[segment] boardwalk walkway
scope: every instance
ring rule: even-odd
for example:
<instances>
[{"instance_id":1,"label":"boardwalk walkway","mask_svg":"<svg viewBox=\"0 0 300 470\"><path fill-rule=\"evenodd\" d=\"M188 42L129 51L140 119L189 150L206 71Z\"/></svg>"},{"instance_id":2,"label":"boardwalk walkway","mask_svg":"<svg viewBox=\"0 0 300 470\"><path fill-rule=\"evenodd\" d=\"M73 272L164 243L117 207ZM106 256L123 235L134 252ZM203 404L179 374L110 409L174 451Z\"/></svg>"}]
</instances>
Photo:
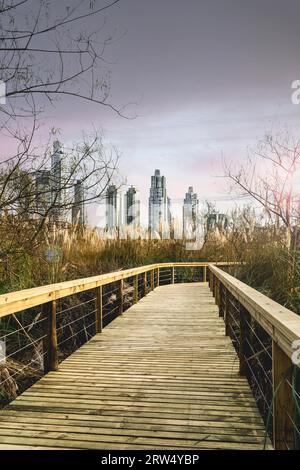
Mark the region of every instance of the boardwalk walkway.
<instances>
[{"instance_id":1,"label":"boardwalk walkway","mask_svg":"<svg viewBox=\"0 0 300 470\"><path fill-rule=\"evenodd\" d=\"M11 448L126 449L263 449L265 429L246 379L238 375L238 361L230 339L224 335L224 322L218 315L214 300L206 284L193 283L160 286L128 310L61 364L58 371L49 373L14 401L4 410L0 411L0 449Z\"/></svg>"}]
</instances>

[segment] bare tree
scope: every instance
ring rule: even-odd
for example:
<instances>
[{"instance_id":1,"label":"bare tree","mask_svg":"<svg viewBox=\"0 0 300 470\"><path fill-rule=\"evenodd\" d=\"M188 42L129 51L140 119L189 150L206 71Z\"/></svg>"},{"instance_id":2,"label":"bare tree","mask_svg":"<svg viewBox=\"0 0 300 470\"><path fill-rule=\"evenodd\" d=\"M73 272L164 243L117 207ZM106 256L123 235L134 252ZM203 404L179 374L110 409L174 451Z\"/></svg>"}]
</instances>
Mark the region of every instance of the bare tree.
<instances>
[{"instance_id":1,"label":"bare tree","mask_svg":"<svg viewBox=\"0 0 300 470\"><path fill-rule=\"evenodd\" d=\"M286 237L286 243L289 248L293 248L295 240L295 236L299 219L299 203L300 199L299 190L299 185L297 182L297 176L299 177L300 153L300 141L292 137L289 132L282 132L275 135L271 134L267 134L261 142L256 150L249 153L246 163L240 166L236 169L231 165L225 165L225 175L231 182L231 190L237 189L242 194L248 196L258 203L264 211L274 228L278 231L285 229Z\"/></svg>"},{"instance_id":2,"label":"bare tree","mask_svg":"<svg viewBox=\"0 0 300 470\"><path fill-rule=\"evenodd\" d=\"M110 102L110 75L105 58L105 49L116 39L115 34L107 33L104 14L116 6L121 0L78 0L78 2L50 2L46 0L0 0L0 79L6 84L6 104L0 104L0 135L7 144L7 148L0 155L0 212L13 214L29 219L40 218L40 230L55 211L69 210L72 204L74 185L79 179L84 187L84 201L87 205L102 195L114 172L118 161L117 152L113 149L105 151L99 132L95 131L91 136L83 138L82 142L64 152L63 163L65 169L59 183L59 191L54 192L55 182L52 174L47 173L51 156L51 141L53 136L49 132L49 142L43 142L43 149L37 142L41 121L48 105L55 106L57 100L64 97L86 101L112 110L123 117L124 108L118 108ZM53 179L47 184L37 185L37 181L48 178Z\"/></svg>"},{"instance_id":3,"label":"bare tree","mask_svg":"<svg viewBox=\"0 0 300 470\"><path fill-rule=\"evenodd\" d=\"M15 219L15 225L22 224L25 220L31 227L31 232L28 242L32 244L47 222L63 225L70 220L69 215L74 203L74 188L79 181L82 186L81 200L77 198L76 204L86 206L102 198L116 171L118 163L118 153L114 148L108 149L103 146L101 136L95 132L91 136L85 136L83 141L69 149L57 148L48 154L40 158L36 157L34 167L13 169L13 175L9 167L0 176L0 213L9 215ZM53 152L58 152L59 161L55 164L59 166L59 175L53 165Z\"/></svg>"},{"instance_id":4,"label":"bare tree","mask_svg":"<svg viewBox=\"0 0 300 470\"><path fill-rule=\"evenodd\" d=\"M37 139L45 112L49 106L54 106L59 99L68 98L84 101L98 106L108 108L122 117L124 109L116 107L110 100L110 73L105 57L106 48L116 40L116 35L106 31L105 14L117 6L120 0L79 0L75 2L39 0L0 0L0 79L6 84L6 104L0 103L0 139L6 143L6 148L0 150L0 214L5 215L3 222L10 231L11 246L13 247L13 238L19 236L21 225L30 245L35 241L47 222L55 219L54 214L70 211L74 197L74 186L79 180L84 188L84 200L76 203L91 203L103 195L117 167L118 155L114 148L105 149L99 131L94 131L72 147L64 150L62 158L62 172L59 182L51 170L51 160L53 133L49 132L49 140L41 146ZM24 220L29 228L24 230Z\"/></svg>"},{"instance_id":5,"label":"bare tree","mask_svg":"<svg viewBox=\"0 0 300 470\"><path fill-rule=\"evenodd\" d=\"M0 68L1 78L6 84L7 90L8 108L0 110L7 115L9 121L11 117L31 117L35 108L35 97L40 96L50 102L61 95L67 95L100 104L121 114L121 110L112 105L108 100L110 90L109 73L104 67L105 62L104 53L106 48L114 39L111 34L107 35L104 31L105 22L101 17L103 13L117 4L120 0L103 1L91 0L81 0L70 6L68 2L63 1L59 3L42 0L0 0ZM95 31L93 21L99 25ZM85 33L81 28L85 24Z\"/></svg>"}]
</instances>

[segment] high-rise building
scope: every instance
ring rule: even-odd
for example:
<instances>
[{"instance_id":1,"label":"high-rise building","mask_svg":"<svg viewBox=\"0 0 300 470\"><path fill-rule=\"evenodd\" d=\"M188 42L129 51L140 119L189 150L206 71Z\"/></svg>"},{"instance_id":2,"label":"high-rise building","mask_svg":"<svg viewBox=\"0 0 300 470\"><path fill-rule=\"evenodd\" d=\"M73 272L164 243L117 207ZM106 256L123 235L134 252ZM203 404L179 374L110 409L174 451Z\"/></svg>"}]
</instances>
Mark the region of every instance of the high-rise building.
<instances>
[{"instance_id":1,"label":"high-rise building","mask_svg":"<svg viewBox=\"0 0 300 470\"><path fill-rule=\"evenodd\" d=\"M165 236L169 234L170 228L170 222L171 218L170 209L170 200L167 196L166 184L166 180L165 176L160 176L160 170L156 169L154 174L151 178L151 184L149 200L149 230L151 235L159 234Z\"/></svg>"},{"instance_id":2,"label":"high-rise building","mask_svg":"<svg viewBox=\"0 0 300 470\"><path fill-rule=\"evenodd\" d=\"M211 212L213 213L208 214L207 219L207 232L209 232L215 230L217 227L218 214L215 212Z\"/></svg>"},{"instance_id":3,"label":"high-rise building","mask_svg":"<svg viewBox=\"0 0 300 470\"><path fill-rule=\"evenodd\" d=\"M218 226L219 230L224 231L226 231L228 229L228 225L229 223L227 215L222 213L219 213L218 216Z\"/></svg>"},{"instance_id":4,"label":"high-rise building","mask_svg":"<svg viewBox=\"0 0 300 470\"><path fill-rule=\"evenodd\" d=\"M53 152L51 156L51 180L52 198L52 202L51 217L54 222L59 222L61 218L62 208L62 159L63 153L61 144L57 139L53 144Z\"/></svg>"},{"instance_id":5,"label":"high-rise building","mask_svg":"<svg viewBox=\"0 0 300 470\"><path fill-rule=\"evenodd\" d=\"M50 216L49 211L51 207L52 201L52 189L51 174L50 170L39 170L34 174L35 178L35 208L34 212L37 218Z\"/></svg>"},{"instance_id":6,"label":"high-rise building","mask_svg":"<svg viewBox=\"0 0 300 470\"><path fill-rule=\"evenodd\" d=\"M121 191L114 185L110 185L107 190L106 197L106 228L111 229L119 228L122 226L123 220L122 216L123 212L123 197Z\"/></svg>"},{"instance_id":7,"label":"high-rise building","mask_svg":"<svg viewBox=\"0 0 300 470\"><path fill-rule=\"evenodd\" d=\"M140 206L139 193L135 187L131 186L127 191L125 195L125 199L124 204L125 215L124 219L125 225L129 225L133 227L137 227L140 226Z\"/></svg>"},{"instance_id":8,"label":"high-rise building","mask_svg":"<svg viewBox=\"0 0 300 470\"><path fill-rule=\"evenodd\" d=\"M197 224L199 205L199 201L196 192L195 194L191 185L185 195L183 206L183 237L188 238L194 237L197 229Z\"/></svg>"},{"instance_id":9,"label":"high-rise building","mask_svg":"<svg viewBox=\"0 0 300 470\"><path fill-rule=\"evenodd\" d=\"M224 231L227 230L228 226L228 218L226 214L220 213L214 211L208 215L207 220L207 232L213 231L217 229L220 231Z\"/></svg>"},{"instance_id":10,"label":"high-rise building","mask_svg":"<svg viewBox=\"0 0 300 470\"><path fill-rule=\"evenodd\" d=\"M85 221L85 217L84 196L84 190L83 185L81 180L77 180L74 186L74 201L72 207L72 224L84 225Z\"/></svg>"}]
</instances>

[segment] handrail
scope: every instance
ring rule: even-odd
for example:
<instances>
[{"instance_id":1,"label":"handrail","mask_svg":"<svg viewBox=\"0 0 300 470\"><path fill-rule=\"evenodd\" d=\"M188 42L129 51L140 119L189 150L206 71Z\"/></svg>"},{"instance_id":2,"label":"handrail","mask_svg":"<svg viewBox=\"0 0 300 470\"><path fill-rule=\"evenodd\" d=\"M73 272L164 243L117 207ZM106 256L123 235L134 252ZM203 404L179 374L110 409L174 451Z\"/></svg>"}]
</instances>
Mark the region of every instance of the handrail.
<instances>
[{"instance_id":1,"label":"handrail","mask_svg":"<svg viewBox=\"0 0 300 470\"><path fill-rule=\"evenodd\" d=\"M225 326L225 334L230 337L238 355L240 374L246 376L252 389L275 449L300 449L300 365L298 361L300 333L300 316L286 308L222 270L213 265L209 265L209 284L219 308L219 315L224 318Z\"/></svg>"},{"instance_id":2,"label":"handrail","mask_svg":"<svg viewBox=\"0 0 300 470\"><path fill-rule=\"evenodd\" d=\"M41 338L43 342L44 372L57 370L59 362L59 347L62 343L62 336L67 326L82 320L84 332L87 328L93 328L93 334L100 333L105 325L117 316L122 314L128 303L135 304L150 291L161 284L176 283L175 275L177 268L185 268L200 269L200 273L193 272L192 280L206 281L208 262L175 262L171 263L157 263L95 276L38 287L0 295L0 319L38 306L42 308L37 317L42 324ZM84 300L93 304L92 311L88 308L86 314L69 322L58 327L58 323L62 321L66 312L75 311L77 305L76 300L73 307L62 307L60 299L68 298L85 291L89 297L91 293L93 298ZM126 289L131 286L129 297L125 306ZM91 322L86 326L84 317L89 317ZM112 289L107 291L106 287L113 284ZM20 351L15 351L11 354L16 354L23 351L23 346ZM5 339L8 335L3 335L0 339ZM31 340L26 348L32 345ZM217 263L222 266L227 263ZM124 280L128 281L126 286ZM15 318L16 323L19 319Z\"/></svg>"},{"instance_id":3,"label":"handrail","mask_svg":"<svg viewBox=\"0 0 300 470\"><path fill-rule=\"evenodd\" d=\"M291 357L294 350L291 346L295 340L300 340L300 316L276 302L260 292L213 265L209 265L210 270L245 308L270 336L282 349L287 355Z\"/></svg>"},{"instance_id":4,"label":"handrail","mask_svg":"<svg viewBox=\"0 0 300 470\"><path fill-rule=\"evenodd\" d=\"M122 270L100 275L68 281L22 290L0 295L0 318L9 315L55 300L105 285L157 269L164 268L189 267L208 267L208 262L176 262L172 263L162 263L152 264L130 269ZM217 262L212 265L227 265L232 263Z\"/></svg>"}]
</instances>

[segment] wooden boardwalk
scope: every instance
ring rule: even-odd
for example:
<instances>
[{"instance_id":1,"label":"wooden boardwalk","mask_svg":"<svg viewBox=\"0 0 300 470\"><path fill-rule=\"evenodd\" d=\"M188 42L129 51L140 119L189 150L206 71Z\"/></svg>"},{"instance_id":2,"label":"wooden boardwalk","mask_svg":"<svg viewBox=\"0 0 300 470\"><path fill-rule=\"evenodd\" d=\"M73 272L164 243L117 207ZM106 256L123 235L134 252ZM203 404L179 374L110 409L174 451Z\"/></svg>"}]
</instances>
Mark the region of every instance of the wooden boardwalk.
<instances>
[{"instance_id":1,"label":"wooden boardwalk","mask_svg":"<svg viewBox=\"0 0 300 470\"><path fill-rule=\"evenodd\" d=\"M237 449L263 449L265 429L246 378L239 376L237 357L229 337L225 336L223 319L219 318L213 298L206 284L193 283L160 286L115 320L100 333L64 361L57 372L50 372L14 401L4 410L0 411L0 449L64 448L69 449L160 449L164 450Z\"/></svg>"}]
</instances>

